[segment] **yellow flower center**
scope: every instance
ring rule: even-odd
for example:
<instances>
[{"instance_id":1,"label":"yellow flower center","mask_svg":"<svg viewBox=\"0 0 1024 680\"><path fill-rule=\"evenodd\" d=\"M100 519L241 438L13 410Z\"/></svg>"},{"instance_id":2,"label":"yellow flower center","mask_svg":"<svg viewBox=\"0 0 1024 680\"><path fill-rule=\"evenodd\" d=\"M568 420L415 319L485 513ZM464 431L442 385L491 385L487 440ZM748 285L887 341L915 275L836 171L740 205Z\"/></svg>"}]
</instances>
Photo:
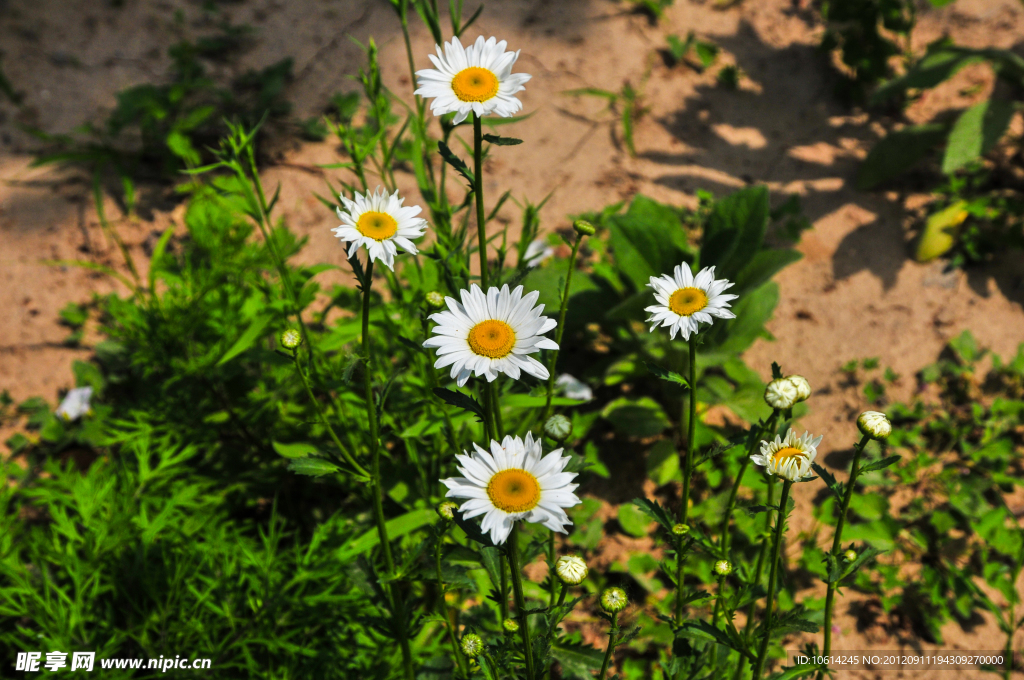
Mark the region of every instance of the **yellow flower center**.
<instances>
[{"instance_id":1,"label":"yellow flower center","mask_svg":"<svg viewBox=\"0 0 1024 680\"><path fill-rule=\"evenodd\" d=\"M483 102L492 98L498 93L499 85L497 77L490 70L479 67L469 67L456 74L451 83L454 92L458 99L464 102Z\"/></svg>"},{"instance_id":2,"label":"yellow flower center","mask_svg":"<svg viewBox=\"0 0 1024 680\"><path fill-rule=\"evenodd\" d=\"M777 464L780 464L784 462L788 459L798 457L803 458L807 458L807 453L800 449L793 447L786 447L781 449L774 454L774 458Z\"/></svg>"},{"instance_id":3,"label":"yellow flower center","mask_svg":"<svg viewBox=\"0 0 1024 680\"><path fill-rule=\"evenodd\" d=\"M521 469L506 469L495 474L487 485L487 494L495 507L509 513L520 513L530 511L539 503L541 492L537 479L530 473Z\"/></svg>"},{"instance_id":4,"label":"yellow flower center","mask_svg":"<svg viewBox=\"0 0 1024 680\"><path fill-rule=\"evenodd\" d=\"M486 320L475 325L469 332L467 341L472 351L478 355L484 356L495 359L504 357L511 353L516 343L516 336L514 331L507 323L497 320Z\"/></svg>"},{"instance_id":5,"label":"yellow flower center","mask_svg":"<svg viewBox=\"0 0 1024 680\"><path fill-rule=\"evenodd\" d=\"M668 306L671 311L681 316L689 316L705 308L708 303L708 298L706 293L702 289L695 287L689 287L676 290L670 297Z\"/></svg>"},{"instance_id":6,"label":"yellow flower center","mask_svg":"<svg viewBox=\"0 0 1024 680\"><path fill-rule=\"evenodd\" d=\"M386 213L374 211L367 211L362 214L358 220L356 226L357 230L364 236L378 241L382 241L391 237L397 233L398 227L397 221L390 215Z\"/></svg>"}]
</instances>

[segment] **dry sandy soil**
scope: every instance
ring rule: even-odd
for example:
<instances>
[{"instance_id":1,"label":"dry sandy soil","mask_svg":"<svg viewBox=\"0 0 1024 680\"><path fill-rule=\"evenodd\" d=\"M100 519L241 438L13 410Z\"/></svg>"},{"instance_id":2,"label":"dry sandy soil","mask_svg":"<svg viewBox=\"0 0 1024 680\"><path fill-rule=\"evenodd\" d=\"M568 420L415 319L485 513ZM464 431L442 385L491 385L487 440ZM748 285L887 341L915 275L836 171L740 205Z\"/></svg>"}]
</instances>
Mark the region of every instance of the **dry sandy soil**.
<instances>
[{"instance_id":1,"label":"dry sandy soil","mask_svg":"<svg viewBox=\"0 0 1024 680\"><path fill-rule=\"evenodd\" d=\"M527 143L501 150L487 167L488 195L510 187L517 198L537 201L555 192L541 213L545 230L567 226L567 216L644 193L660 201L692 205L698 187L720 194L752 182L767 184L777 203L785 193L798 193L813 225L798 245L805 257L778 276L783 298L769 327L777 341L759 341L745 356L767 378L772 360L807 377L816 391L803 426L824 436L823 453L848 449L854 442L858 395L841 387L840 365L848 359L875 356L905 377L934 360L948 339L970 328L982 344L1007 357L1024 338L1024 266L1008 257L982 269L944 274L941 264L920 265L908 260L908 207L921 204L921 197L899 192L861 193L851 186L858 163L882 129L877 121L842 107L832 95L833 76L816 47L821 31L802 0L748 0L717 10L711 1L676 0L659 26L609 0L503 0L491 2L469 36L497 34L523 53L516 69L534 74L521 101L534 116L514 129ZM30 166L34 144L18 125L65 133L86 120L100 121L121 88L160 79L168 67L167 47L181 38L213 32L199 2L127 0L120 9L94 0L0 0L0 36L4 71L25 99L22 108L0 101L0 383L17 400L38 394L53 402L71 385L70 362L89 353L61 346L68 330L55 323L61 306L116 289L110 280L83 271L40 264L40 259L85 259L120 267L120 259L101 234L86 184L70 173ZM362 53L348 38L377 39L387 86L408 101L411 89L398 22L385 0L248 0L217 5L235 23L257 28L253 44L237 61L220 67L226 76L293 56L296 78L287 93L298 119L320 114L332 94L356 87L347 77L362 65ZM282 184L281 214L295 231L311 236L303 260L339 262L343 251L329 230L336 221L311 195L324 187L311 166L339 160L332 143L310 143L291 147L264 173L267 185ZM916 50L946 32L966 46L1023 47L1024 6L1014 0L960 0L942 10L924 9L913 41ZM649 110L637 125L637 158L625 154L601 101L568 97L562 91L589 86L618 91L625 82L639 86L650 68L643 99ZM690 29L724 48L719 64L702 74L681 65L670 69L657 54L669 33L685 36ZM915 121L970 103L963 90L991 88L991 75L980 66L924 97L909 114ZM909 633L877 626L858 632L855 618L841 606L839 649L897 649L913 642ZM140 262L147 237L181 218L180 208L154 209L150 219L121 219L118 226ZM1002 644L991 620L967 632L950 625L943 649L990 649ZM717 86L714 75L721 64L737 63L744 73L738 92ZM417 24L412 45L421 65L433 42ZM416 196L413 177L399 176L402 192ZM904 380L894 396L909 398L913 380ZM184 11L184 24L175 28L174 11ZM839 677L876 677L850 671Z\"/></svg>"}]
</instances>

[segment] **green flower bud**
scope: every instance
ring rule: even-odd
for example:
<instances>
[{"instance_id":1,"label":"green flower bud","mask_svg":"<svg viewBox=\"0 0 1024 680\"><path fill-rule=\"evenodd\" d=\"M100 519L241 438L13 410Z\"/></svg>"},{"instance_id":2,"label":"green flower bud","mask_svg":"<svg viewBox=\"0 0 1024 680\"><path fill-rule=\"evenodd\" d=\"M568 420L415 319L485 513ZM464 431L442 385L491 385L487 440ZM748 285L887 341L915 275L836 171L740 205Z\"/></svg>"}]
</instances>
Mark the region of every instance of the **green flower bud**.
<instances>
[{"instance_id":1,"label":"green flower bud","mask_svg":"<svg viewBox=\"0 0 1024 680\"><path fill-rule=\"evenodd\" d=\"M550 437L556 441L561 442L565 441L571 435L572 429L571 421L565 415L556 414L548 419L544 425L544 432Z\"/></svg>"},{"instance_id":2,"label":"green flower bud","mask_svg":"<svg viewBox=\"0 0 1024 680\"><path fill-rule=\"evenodd\" d=\"M518 623L514 619L508 618L503 623L503 627L507 632L512 633L518 632L520 627Z\"/></svg>"},{"instance_id":3,"label":"green flower bud","mask_svg":"<svg viewBox=\"0 0 1024 680\"><path fill-rule=\"evenodd\" d=\"M483 650L483 642L479 635L472 633L470 633L463 636L461 642L461 648L464 654L470 659L475 658L481 654Z\"/></svg>"},{"instance_id":4,"label":"green flower bud","mask_svg":"<svg viewBox=\"0 0 1024 680\"><path fill-rule=\"evenodd\" d=\"M556 561L555 570L558 577L564 584L573 586L578 585L588 576L588 567L585 561L577 555L563 555Z\"/></svg>"},{"instance_id":5,"label":"green flower bud","mask_svg":"<svg viewBox=\"0 0 1024 680\"><path fill-rule=\"evenodd\" d=\"M280 344L285 348L289 350L295 350L302 342L301 334L296 329L289 329L282 332L280 339Z\"/></svg>"},{"instance_id":6,"label":"green flower bud","mask_svg":"<svg viewBox=\"0 0 1024 680\"><path fill-rule=\"evenodd\" d=\"M846 551L843 555L844 560L848 562L852 562L857 558L857 554L855 550L850 549Z\"/></svg>"},{"instance_id":7,"label":"green flower bud","mask_svg":"<svg viewBox=\"0 0 1024 680\"><path fill-rule=\"evenodd\" d=\"M437 513L445 520L450 521L454 519L454 513L460 506L456 503L448 501L440 504L437 508Z\"/></svg>"},{"instance_id":8,"label":"green flower bud","mask_svg":"<svg viewBox=\"0 0 1024 680\"><path fill-rule=\"evenodd\" d=\"M690 527L688 525L679 523L673 526L671 531L674 535L682 537L687 535L690 531Z\"/></svg>"},{"instance_id":9,"label":"green flower bud","mask_svg":"<svg viewBox=\"0 0 1024 680\"><path fill-rule=\"evenodd\" d=\"M439 291L431 291L426 294L425 299L428 306L432 308L439 309L445 307L445 298Z\"/></svg>"},{"instance_id":10,"label":"green flower bud","mask_svg":"<svg viewBox=\"0 0 1024 680\"><path fill-rule=\"evenodd\" d=\"M729 561L725 560L720 560L715 563L714 568L715 573L720 576L726 576L732 571L732 567Z\"/></svg>"},{"instance_id":11,"label":"green flower bud","mask_svg":"<svg viewBox=\"0 0 1024 680\"><path fill-rule=\"evenodd\" d=\"M581 235L592 236L596 233L595 227L589 222L585 220L577 220L573 223L573 227L576 232Z\"/></svg>"},{"instance_id":12,"label":"green flower bud","mask_svg":"<svg viewBox=\"0 0 1024 680\"><path fill-rule=\"evenodd\" d=\"M600 598L601 607L608 613L617 613L623 611L628 603L628 599L624 590L617 587L612 587L603 591Z\"/></svg>"}]
</instances>

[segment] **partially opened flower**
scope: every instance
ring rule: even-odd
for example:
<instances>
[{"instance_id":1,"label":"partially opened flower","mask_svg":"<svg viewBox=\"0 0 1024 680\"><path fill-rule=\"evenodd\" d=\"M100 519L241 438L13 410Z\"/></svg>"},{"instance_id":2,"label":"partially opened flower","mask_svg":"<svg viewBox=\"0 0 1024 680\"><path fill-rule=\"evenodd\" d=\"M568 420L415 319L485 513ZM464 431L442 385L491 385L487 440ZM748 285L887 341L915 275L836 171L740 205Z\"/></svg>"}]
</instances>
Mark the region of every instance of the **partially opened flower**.
<instances>
[{"instance_id":1,"label":"partially opened flower","mask_svg":"<svg viewBox=\"0 0 1024 680\"><path fill-rule=\"evenodd\" d=\"M789 428L784 439L776 435L774 441L761 441L761 453L751 456L751 462L766 467L766 472L770 475L777 475L794 482L810 475L813 463L817 454L816 448L822 440L822 435L815 438L809 433L805 433L801 438L797 436L795 430Z\"/></svg>"},{"instance_id":2,"label":"partially opened flower","mask_svg":"<svg viewBox=\"0 0 1024 680\"><path fill-rule=\"evenodd\" d=\"M455 112L454 123L458 124L467 118L471 111L478 116L493 114L503 117L511 117L521 110L523 104L513 95L525 89L524 84L532 77L527 73L510 73L520 51L506 53L507 42L492 37L486 40L480 35L473 45L464 48L457 36L444 45L443 54L441 46L436 46L437 55L428 55L436 68L417 71L418 87L414 94L434 99L430 107L436 116Z\"/></svg>"},{"instance_id":3,"label":"partially opened flower","mask_svg":"<svg viewBox=\"0 0 1024 680\"><path fill-rule=\"evenodd\" d=\"M90 413L91 409L90 402L93 391L92 387L71 388L56 410L55 414L70 422Z\"/></svg>"},{"instance_id":4,"label":"partially opened flower","mask_svg":"<svg viewBox=\"0 0 1024 680\"><path fill-rule=\"evenodd\" d=\"M864 411L858 418L857 423L858 427L863 434L873 439L880 440L887 439L891 433L892 429L891 423L883 412L872 411Z\"/></svg>"},{"instance_id":5,"label":"partially opened flower","mask_svg":"<svg viewBox=\"0 0 1024 680\"><path fill-rule=\"evenodd\" d=\"M492 286L486 294L474 283L469 290L460 291L462 304L449 297L445 299L449 309L429 316L437 325L422 346L438 348L435 368L451 367L450 375L462 387L471 375L484 376L490 382L495 380L499 372L519 380L522 370L540 379L546 379L549 374L543 364L528 355L543 349L558 349L558 344L542 335L558 325L555 320L541 315L545 305L534 306L540 292L535 291L523 296L523 287L519 286L510 292L506 284L500 291Z\"/></svg>"},{"instance_id":6,"label":"partially opened flower","mask_svg":"<svg viewBox=\"0 0 1024 680\"><path fill-rule=\"evenodd\" d=\"M673 340L678 332L685 341L698 330L699 322L713 323L713 317L728 319L736 317L728 308L730 302L739 296L722 293L734 284L724 279L714 280L714 267L704 268L694 277L688 264L684 263L675 267L673 275L663 275L659 277L651 277L648 286L654 289L658 304L645 308L651 315L647 321L652 324L651 331L659 327L670 327L670 336Z\"/></svg>"},{"instance_id":7,"label":"partially opened flower","mask_svg":"<svg viewBox=\"0 0 1024 680\"><path fill-rule=\"evenodd\" d=\"M475 453L455 456L461 465L458 469L464 476L441 480L448 488L447 497L468 499L459 509L465 519L483 515L480 528L489 534L494 544L504 543L517 520L540 523L554 531L566 533L564 526L572 524L564 510L581 502L573 492L578 485L570 482L578 475L563 471L571 458L562 456L561 447L543 456L540 440L528 433L525 441L517 437L506 436L502 442L492 441L489 452L474 443Z\"/></svg>"},{"instance_id":8,"label":"partially opened flower","mask_svg":"<svg viewBox=\"0 0 1024 680\"><path fill-rule=\"evenodd\" d=\"M356 192L352 200L343 196L339 197L346 210L338 209L337 214L343 224L331 230L341 240L349 243L348 258L352 256L360 246L365 245L371 262L378 259L392 270L398 246L415 255L418 251L411 240L422 236L427 226L426 220L416 216L422 211L419 206L402 207L404 200L397 191L390 195L386 189L378 187L374 193L363 195Z\"/></svg>"}]
</instances>

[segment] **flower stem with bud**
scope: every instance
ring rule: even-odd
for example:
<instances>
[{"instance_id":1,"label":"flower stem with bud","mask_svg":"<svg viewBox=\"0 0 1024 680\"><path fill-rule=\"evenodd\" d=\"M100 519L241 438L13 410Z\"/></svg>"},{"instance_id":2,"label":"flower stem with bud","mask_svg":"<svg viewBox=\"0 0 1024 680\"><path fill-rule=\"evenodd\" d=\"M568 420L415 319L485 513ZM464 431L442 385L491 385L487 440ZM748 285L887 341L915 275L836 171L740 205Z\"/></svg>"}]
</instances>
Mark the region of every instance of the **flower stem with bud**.
<instances>
[{"instance_id":1,"label":"flower stem with bud","mask_svg":"<svg viewBox=\"0 0 1024 680\"><path fill-rule=\"evenodd\" d=\"M786 517L786 508L793 482L787 479L783 483L776 523L774 539L772 546L770 571L763 628L763 634L753 672L752 680L760 680L767 657L767 650L771 636L771 629L772 615L778 568L780 546L785 529Z\"/></svg>"},{"instance_id":2,"label":"flower stem with bud","mask_svg":"<svg viewBox=\"0 0 1024 680\"><path fill-rule=\"evenodd\" d=\"M522 580L517 527L513 526L509 536L506 552L510 570L520 632L526 665L526 680L535 680L534 661L532 653L529 625L529 616L526 612L526 603L522 585Z\"/></svg>"}]
</instances>

